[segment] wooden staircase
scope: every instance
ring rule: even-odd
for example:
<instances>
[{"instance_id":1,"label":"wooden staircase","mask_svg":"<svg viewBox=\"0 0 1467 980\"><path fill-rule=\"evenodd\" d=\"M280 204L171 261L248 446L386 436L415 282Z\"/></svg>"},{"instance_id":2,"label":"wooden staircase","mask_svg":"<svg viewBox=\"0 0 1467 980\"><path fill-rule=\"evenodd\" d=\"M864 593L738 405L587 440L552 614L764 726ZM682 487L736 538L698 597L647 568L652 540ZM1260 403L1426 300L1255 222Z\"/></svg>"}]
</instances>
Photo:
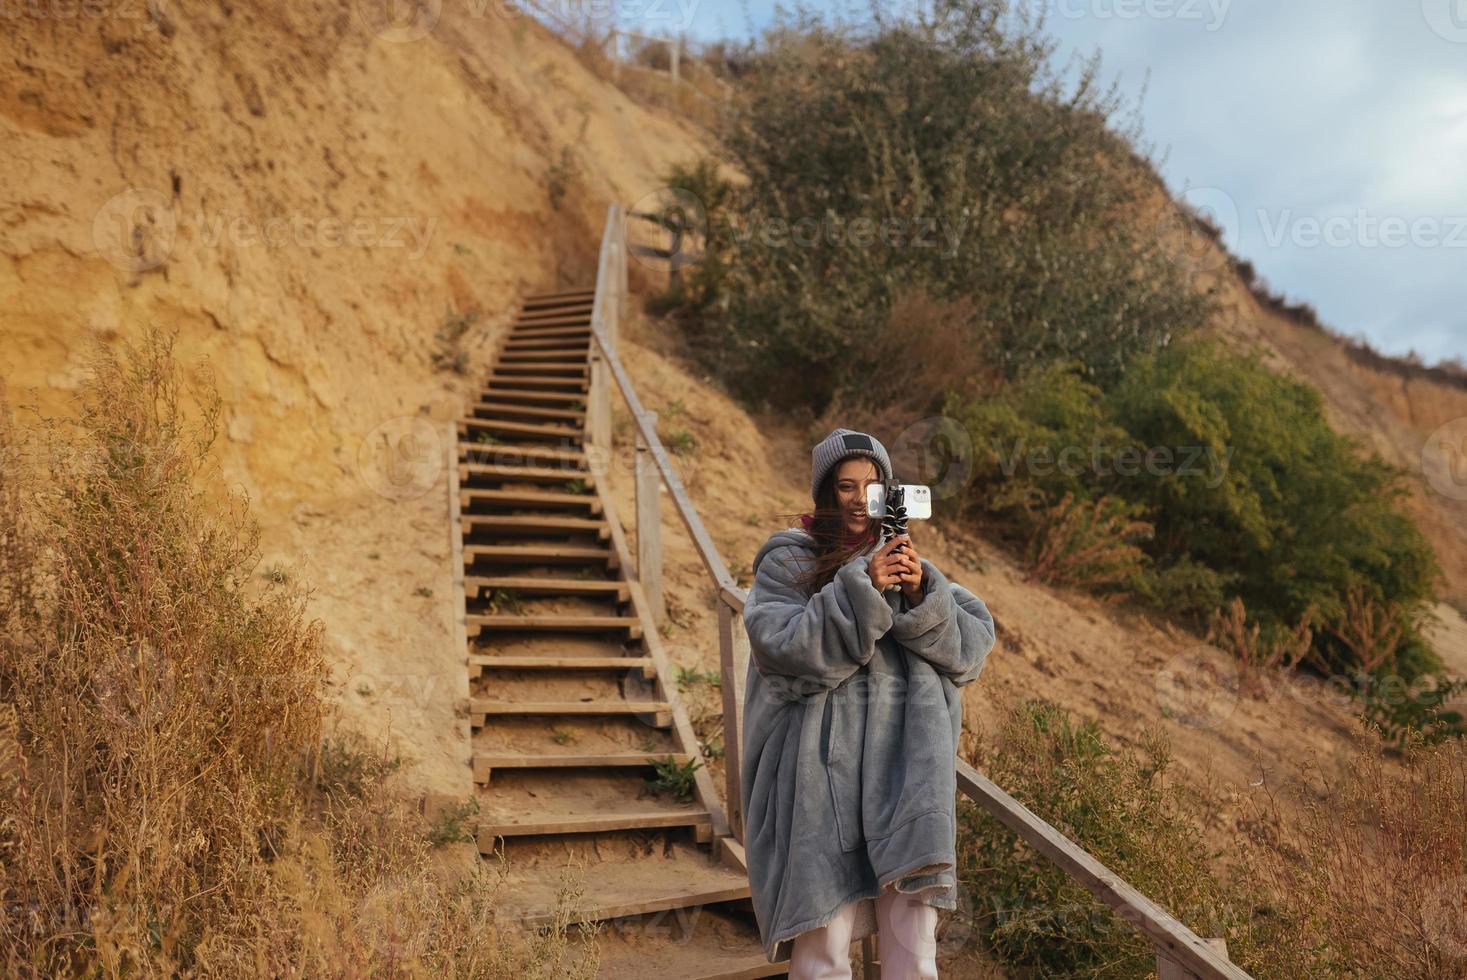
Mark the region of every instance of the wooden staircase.
<instances>
[{"instance_id":1,"label":"wooden staircase","mask_svg":"<svg viewBox=\"0 0 1467 980\"><path fill-rule=\"evenodd\" d=\"M499 913L533 928L552 921L561 874L568 868L584 876L585 891L574 912L578 922L600 921L600 976L658 980L783 976L786 966L767 964L760 944L742 858L705 767L695 770L690 801L649 791L655 761L681 765L702 758L642 590L628 570L632 557L612 504L586 457L593 290L588 288L528 297L524 302L467 417L458 421L457 514L462 547L474 776L480 809L477 837L480 853L508 860L512 878Z\"/></svg>"}]
</instances>

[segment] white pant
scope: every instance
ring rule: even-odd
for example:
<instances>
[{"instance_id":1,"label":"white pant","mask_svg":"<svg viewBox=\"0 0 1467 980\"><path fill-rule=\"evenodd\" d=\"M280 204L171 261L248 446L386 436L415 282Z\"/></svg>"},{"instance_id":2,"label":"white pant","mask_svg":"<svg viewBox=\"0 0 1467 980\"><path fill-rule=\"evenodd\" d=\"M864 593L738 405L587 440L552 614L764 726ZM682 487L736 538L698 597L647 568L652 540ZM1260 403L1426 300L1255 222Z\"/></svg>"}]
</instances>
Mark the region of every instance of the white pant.
<instances>
[{"instance_id":1,"label":"white pant","mask_svg":"<svg viewBox=\"0 0 1467 980\"><path fill-rule=\"evenodd\" d=\"M922 902L917 896L896 892L894 883L889 883L876 898L876 914L880 936L879 949L882 980L937 980L936 939L937 909ZM857 905L853 902L844 906L826 926L799 934L793 941L789 973L790 980L850 980L852 971L849 953Z\"/></svg>"}]
</instances>

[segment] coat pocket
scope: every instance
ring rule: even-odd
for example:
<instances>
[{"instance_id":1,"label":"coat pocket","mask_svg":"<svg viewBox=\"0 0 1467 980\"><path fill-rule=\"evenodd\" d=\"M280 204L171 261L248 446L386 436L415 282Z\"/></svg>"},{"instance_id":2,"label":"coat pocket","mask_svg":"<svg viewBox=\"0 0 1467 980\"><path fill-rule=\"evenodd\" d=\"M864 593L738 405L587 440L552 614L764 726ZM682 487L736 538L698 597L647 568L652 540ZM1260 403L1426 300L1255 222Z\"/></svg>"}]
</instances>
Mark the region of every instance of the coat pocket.
<instances>
[{"instance_id":1,"label":"coat pocket","mask_svg":"<svg viewBox=\"0 0 1467 980\"><path fill-rule=\"evenodd\" d=\"M861 770L865 715L860 706L847 703L841 688L833 692L827 699L823 733L824 753L834 821L842 851L853 851L864 843Z\"/></svg>"}]
</instances>

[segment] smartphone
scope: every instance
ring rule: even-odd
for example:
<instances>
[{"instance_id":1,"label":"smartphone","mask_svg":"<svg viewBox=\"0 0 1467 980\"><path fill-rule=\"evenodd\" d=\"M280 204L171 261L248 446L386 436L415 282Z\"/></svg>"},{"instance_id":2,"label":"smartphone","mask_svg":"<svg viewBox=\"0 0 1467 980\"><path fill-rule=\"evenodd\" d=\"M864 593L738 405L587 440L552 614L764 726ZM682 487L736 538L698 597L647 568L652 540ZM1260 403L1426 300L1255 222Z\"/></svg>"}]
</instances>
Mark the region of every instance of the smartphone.
<instances>
[{"instance_id":1,"label":"smartphone","mask_svg":"<svg viewBox=\"0 0 1467 980\"><path fill-rule=\"evenodd\" d=\"M880 519L886 515L889 500L892 507L904 506L907 519L931 519L931 488L924 485L886 484L874 483L867 486L867 515L873 518Z\"/></svg>"}]
</instances>

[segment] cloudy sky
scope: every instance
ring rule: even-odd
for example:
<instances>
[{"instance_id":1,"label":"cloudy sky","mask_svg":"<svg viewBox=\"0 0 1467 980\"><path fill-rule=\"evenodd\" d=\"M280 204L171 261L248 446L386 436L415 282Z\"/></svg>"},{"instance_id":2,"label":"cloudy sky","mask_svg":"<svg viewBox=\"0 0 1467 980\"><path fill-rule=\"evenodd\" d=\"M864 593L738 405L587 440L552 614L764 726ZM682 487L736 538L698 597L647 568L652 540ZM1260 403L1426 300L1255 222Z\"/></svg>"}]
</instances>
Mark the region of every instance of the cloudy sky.
<instances>
[{"instance_id":1,"label":"cloudy sky","mask_svg":"<svg viewBox=\"0 0 1467 980\"><path fill-rule=\"evenodd\" d=\"M1174 194L1213 214L1234 251L1251 261L1276 292L1316 306L1325 322L1344 335L1363 334L1378 350L1397 355L1414 349L1430 363L1455 354L1467 359L1467 0L1017 0L1048 17L1046 30L1060 43L1059 58L1101 50L1105 74L1134 98L1151 72L1142 109L1143 128ZM691 38L746 37L771 20L774 0L657 0L688 23ZM825 0L830 8L850 10L849 0Z\"/></svg>"}]
</instances>

